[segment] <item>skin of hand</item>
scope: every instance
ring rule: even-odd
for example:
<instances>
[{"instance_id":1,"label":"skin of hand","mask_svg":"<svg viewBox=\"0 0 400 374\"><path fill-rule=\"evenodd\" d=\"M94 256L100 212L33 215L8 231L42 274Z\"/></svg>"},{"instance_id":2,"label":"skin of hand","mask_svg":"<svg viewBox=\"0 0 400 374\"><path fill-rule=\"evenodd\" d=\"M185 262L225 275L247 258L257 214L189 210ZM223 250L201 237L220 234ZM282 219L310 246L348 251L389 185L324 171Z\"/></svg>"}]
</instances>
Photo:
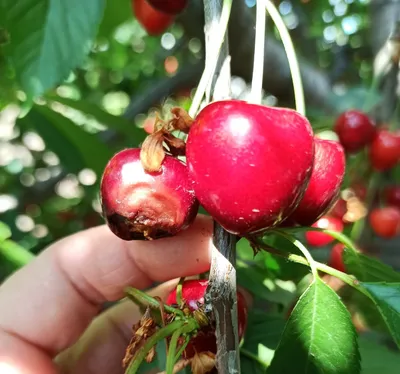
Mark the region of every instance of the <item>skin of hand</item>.
<instances>
[{"instance_id":1,"label":"skin of hand","mask_svg":"<svg viewBox=\"0 0 400 374\"><path fill-rule=\"evenodd\" d=\"M46 249L33 261L15 273L0 286L0 374L51 374L55 373L96 374L123 373L121 362L131 335L131 327L140 317L140 312L132 302L124 300L100 314L101 306L107 301L116 301L123 297L123 289L127 286L144 289L156 282L165 282L148 293L165 298L176 285L178 277L195 275L209 270L212 250L212 221L210 217L199 215L192 226L174 237L150 241L123 241L114 236L105 225L86 230L60 240Z\"/></svg>"}]
</instances>

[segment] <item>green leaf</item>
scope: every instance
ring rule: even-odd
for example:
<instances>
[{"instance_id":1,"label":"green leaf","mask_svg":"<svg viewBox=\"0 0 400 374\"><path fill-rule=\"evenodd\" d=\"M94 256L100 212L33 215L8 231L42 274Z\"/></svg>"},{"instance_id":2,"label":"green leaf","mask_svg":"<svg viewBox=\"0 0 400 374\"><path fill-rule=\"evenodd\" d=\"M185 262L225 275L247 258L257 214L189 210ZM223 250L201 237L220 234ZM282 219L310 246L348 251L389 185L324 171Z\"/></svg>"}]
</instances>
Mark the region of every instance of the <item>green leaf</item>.
<instances>
[{"instance_id":1,"label":"green leaf","mask_svg":"<svg viewBox=\"0 0 400 374\"><path fill-rule=\"evenodd\" d=\"M11 237L11 231L9 227L4 223L0 221L0 242L1 242Z\"/></svg>"},{"instance_id":2,"label":"green leaf","mask_svg":"<svg viewBox=\"0 0 400 374\"><path fill-rule=\"evenodd\" d=\"M132 12L131 1L129 0L120 0L117 2L114 0L106 0L106 5L103 18L99 28L98 37L108 37L114 32L117 27L126 21L133 18Z\"/></svg>"},{"instance_id":3,"label":"green leaf","mask_svg":"<svg viewBox=\"0 0 400 374\"><path fill-rule=\"evenodd\" d=\"M90 134L67 118L56 112L44 106L35 105L31 111L23 118L18 120L18 124L25 129L33 127L44 140L48 149L52 150L60 159L63 165L71 172L77 172L85 168L89 168L95 171L97 175L101 175L106 164L113 154L112 150L99 140L98 135L94 134Z\"/></svg>"},{"instance_id":4,"label":"green leaf","mask_svg":"<svg viewBox=\"0 0 400 374\"><path fill-rule=\"evenodd\" d=\"M400 353L391 351L388 348L372 340L362 336L359 340L359 344L361 356L362 374L375 374L379 373L390 374L398 374L400 365Z\"/></svg>"},{"instance_id":5,"label":"green leaf","mask_svg":"<svg viewBox=\"0 0 400 374\"><path fill-rule=\"evenodd\" d=\"M4 25L10 36L10 43L3 48L11 60L16 71L18 80L29 98L38 96L59 83L68 76L72 69L80 65L89 51L102 17L105 5L105 0L5 0L0 0L0 11L3 15Z\"/></svg>"},{"instance_id":6,"label":"green leaf","mask_svg":"<svg viewBox=\"0 0 400 374\"><path fill-rule=\"evenodd\" d=\"M378 309L386 323L391 333L394 340L400 349L400 283L390 283L390 284L382 282L378 283L363 283L360 285L365 288L370 294Z\"/></svg>"},{"instance_id":7,"label":"green leaf","mask_svg":"<svg viewBox=\"0 0 400 374\"><path fill-rule=\"evenodd\" d=\"M113 129L127 136L133 143L132 145L137 146L145 139L146 135L145 131L135 126L134 122L128 120L123 117L116 116L109 113L102 109L98 106L89 102L82 100L75 100L54 95L49 95L50 100L52 100L91 116L97 120L97 121L111 129Z\"/></svg>"},{"instance_id":8,"label":"green leaf","mask_svg":"<svg viewBox=\"0 0 400 374\"><path fill-rule=\"evenodd\" d=\"M264 311L256 309L250 311L248 318L248 323L242 347L245 350L257 355L259 352L259 345L261 344L271 350L275 350L278 345L285 326L285 321L281 315L274 315L268 314Z\"/></svg>"},{"instance_id":9,"label":"green leaf","mask_svg":"<svg viewBox=\"0 0 400 374\"><path fill-rule=\"evenodd\" d=\"M316 279L300 298L290 316L270 367L266 373L271 374L292 374L355 374L360 373L360 357L358 349L356 332L352 323L350 315L336 293L319 279Z\"/></svg>"},{"instance_id":10,"label":"green leaf","mask_svg":"<svg viewBox=\"0 0 400 374\"><path fill-rule=\"evenodd\" d=\"M378 260L365 255L361 253L356 253L345 248L343 255L343 260L346 266L348 273L355 275L358 280L369 282L379 281L396 282L400 282L400 272L395 271L393 268L385 264Z\"/></svg>"}]
</instances>

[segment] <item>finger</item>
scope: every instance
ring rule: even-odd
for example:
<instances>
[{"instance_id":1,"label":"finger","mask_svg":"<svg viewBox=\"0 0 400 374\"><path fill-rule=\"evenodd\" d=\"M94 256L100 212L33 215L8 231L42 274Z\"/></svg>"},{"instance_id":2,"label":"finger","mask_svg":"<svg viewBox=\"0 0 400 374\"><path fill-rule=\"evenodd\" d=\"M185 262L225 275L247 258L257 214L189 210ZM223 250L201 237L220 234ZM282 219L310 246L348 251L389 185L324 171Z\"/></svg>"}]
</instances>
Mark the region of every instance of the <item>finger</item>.
<instances>
[{"instance_id":1,"label":"finger","mask_svg":"<svg viewBox=\"0 0 400 374\"><path fill-rule=\"evenodd\" d=\"M139 308L129 300L124 300L117 305L109 309L96 318L75 345L57 357L56 361L60 366L63 374L86 374L92 372L96 372L96 374L123 373L122 362L126 348L132 336L132 325L140 319L141 315ZM178 279L164 283L148 292L151 296L157 296L164 300L166 299L168 294L177 286Z\"/></svg>"},{"instance_id":2,"label":"finger","mask_svg":"<svg viewBox=\"0 0 400 374\"><path fill-rule=\"evenodd\" d=\"M104 226L91 229L64 239L48 248L31 263L14 275L0 287L0 341L5 334L15 336L47 352L53 356L74 343L98 312L100 304L108 300L115 300L123 296L123 288L129 285L139 288L147 287L154 281L163 281L178 277L201 273L209 269L212 244L212 222L210 218L200 215L191 228L182 232L177 237L147 242L138 241L128 242L119 240Z\"/></svg>"}]
</instances>

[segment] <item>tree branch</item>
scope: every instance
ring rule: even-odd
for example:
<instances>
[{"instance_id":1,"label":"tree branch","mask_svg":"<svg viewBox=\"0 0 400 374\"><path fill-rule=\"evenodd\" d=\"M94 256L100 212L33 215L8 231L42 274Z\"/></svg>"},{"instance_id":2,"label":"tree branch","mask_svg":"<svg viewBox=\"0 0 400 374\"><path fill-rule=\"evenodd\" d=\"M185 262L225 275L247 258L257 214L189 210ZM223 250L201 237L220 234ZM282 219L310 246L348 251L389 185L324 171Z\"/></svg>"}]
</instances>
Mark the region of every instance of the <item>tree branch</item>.
<instances>
[{"instance_id":1,"label":"tree branch","mask_svg":"<svg viewBox=\"0 0 400 374\"><path fill-rule=\"evenodd\" d=\"M225 231L218 223L214 221L214 232L213 239L215 248L213 249L209 280L209 284L206 295L206 309L212 309L215 318L217 347L216 366L220 374L240 373L240 365L236 285L236 271L234 266L236 257L236 236ZM231 94L230 89L231 85L230 76L230 63L228 38L226 37L222 46L214 75L205 99L219 100L229 98ZM222 0L204 0L205 18L206 64L210 63L211 59L215 58L215 39L219 31L219 22L222 10Z\"/></svg>"}]
</instances>

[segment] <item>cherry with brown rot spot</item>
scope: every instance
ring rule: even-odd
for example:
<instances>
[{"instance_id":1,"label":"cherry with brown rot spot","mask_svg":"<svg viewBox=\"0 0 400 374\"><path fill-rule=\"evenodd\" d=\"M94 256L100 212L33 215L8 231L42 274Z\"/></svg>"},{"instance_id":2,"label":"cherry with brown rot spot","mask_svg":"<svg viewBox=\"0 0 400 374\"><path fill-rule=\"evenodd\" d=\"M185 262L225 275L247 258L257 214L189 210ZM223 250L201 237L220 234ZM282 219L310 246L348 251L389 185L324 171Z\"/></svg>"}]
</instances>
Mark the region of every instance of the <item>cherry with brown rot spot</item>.
<instances>
[{"instance_id":1,"label":"cherry with brown rot spot","mask_svg":"<svg viewBox=\"0 0 400 374\"><path fill-rule=\"evenodd\" d=\"M166 31L168 27L172 25L175 20L175 16L170 14L164 13L156 9L146 0L132 0L132 7L136 18L149 35L159 35Z\"/></svg>"},{"instance_id":2,"label":"cherry with brown rot spot","mask_svg":"<svg viewBox=\"0 0 400 374\"><path fill-rule=\"evenodd\" d=\"M192 358L196 353L209 352L216 354L217 350L215 332L215 327L209 325L201 329L196 336L191 339L183 354L184 358ZM208 280L188 280L183 283L182 288L182 298L189 309L192 312L201 308L204 304L204 298L208 284ZM238 329L239 341L244 335L247 323L247 314L248 316L246 301L243 295L239 291L237 294L238 318ZM167 305L177 305L177 292L175 288L169 295L166 302Z\"/></svg>"},{"instance_id":3,"label":"cherry with brown rot spot","mask_svg":"<svg viewBox=\"0 0 400 374\"><path fill-rule=\"evenodd\" d=\"M202 205L227 231L241 236L252 233L259 233L271 227L279 225L295 208L306 190L311 174L314 156L314 141L311 127L307 119L294 110L256 105L241 101L227 100L212 103L205 107L198 115L194 121L189 132L186 151L187 162L196 195Z\"/></svg>"},{"instance_id":4,"label":"cherry with brown rot spot","mask_svg":"<svg viewBox=\"0 0 400 374\"><path fill-rule=\"evenodd\" d=\"M387 205L394 206L400 209L400 186L389 186L391 187L386 187L384 191L384 197Z\"/></svg>"},{"instance_id":5,"label":"cherry with brown rot spot","mask_svg":"<svg viewBox=\"0 0 400 374\"><path fill-rule=\"evenodd\" d=\"M311 225L329 210L338 197L340 192L340 187L344 178L345 168L345 156L343 148L338 142L331 141L315 138L315 152L314 163L310 180L305 193L299 204L293 213L289 216L288 221L294 222L302 226L307 226Z\"/></svg>"},{"instance_id":6,"label":"cherry with brown rot spot","mask_svg":"<svg viewBox=\"0 0 400 374\"><path fill-rule=\"evenodd\" d=\"M326 245L332 243L335 239L331 236L322 232L314 231L307 231L305 234L305 238L309 245L316 247L321 247ZM342 232L344 228L343 222L339 219L334 217L328 216L324 216L311 226L313 227L339 232Z\"/></svg>"},{"instance_id":7,"label":"cherry with brown rot spot","mask_svg":"<svg viewBox=\"0 0 400 374\"><path fill-rule=\"evenodd\" d=\"M340 115L337 119L334 128L339 137L341 143L346 151L350 153L354 153L360 150L367 145L372 142L375 132L375 127L372 121L367 114L357 110L348 110Z\"/></svg>"},{"instance_id":8,"label":"cherry with brown rot spot","mask_svg":"<svg viewBox=\"0 0 400 374\"><path fill-rule=\"evenodd\" d=\"M369 222L374 232L379 236L383 238L392 238L400 234L400 209L391 205L386 207L373 209L370 214L369 218Z\"/></svg>"},{"instance_id":9,"label":"cherry with brown rot spot","mask_svg":"<svg viewBox=\"0 0 400 374\"><path fill-rule=\"evenodd\" d=\"M176 15L183 11L185 8L188 2L188 0L145 0L148 1L151 6L160 11L166 13Z\"/></svg>"},{"instance_id":10,"label":"cherry with brown rot spot","mask_svg":"<svg viewBox=\"0 0 400 374\"><path fill-rule=\"evenodd\" d=\"M110 160L105 169L101 182L101 201L103 213L107 223L113 233L124 240L153 239L171 236L186 228L193 222L198 210L198 203L195 197L188 175L187 167L180 161L172 156L166 155L158 172L147 172L142 165L140 157L141 149L127 149L118 153Z\"/></svg>"},{"instance_id":11,"label":"cherry with brown rot spot","mask_svg":"<svg viewBox=\"0 0 400 374\"><path fill-rule=\"evenodd\" d=\"M345 246L341 243L336 243L332 248L329 259L328 264L331 267L337 270L344 272L346 272L345 263L344 265L343 258L342 258Z\"/></svg>"},{"instance_id":12,"label":"cherry with brown rot spot","mask_svg":"<svg viewBox=\"0 0 400 374\"><path fill-rule=\"evenodd\" d=\"M375 170L382 171L390 169L396 165L400 159L400 134L391 132L386 130L380 130L376 135L370 147L369 153L369 157L371 164Z\"/></svg>"}]
</instances>

